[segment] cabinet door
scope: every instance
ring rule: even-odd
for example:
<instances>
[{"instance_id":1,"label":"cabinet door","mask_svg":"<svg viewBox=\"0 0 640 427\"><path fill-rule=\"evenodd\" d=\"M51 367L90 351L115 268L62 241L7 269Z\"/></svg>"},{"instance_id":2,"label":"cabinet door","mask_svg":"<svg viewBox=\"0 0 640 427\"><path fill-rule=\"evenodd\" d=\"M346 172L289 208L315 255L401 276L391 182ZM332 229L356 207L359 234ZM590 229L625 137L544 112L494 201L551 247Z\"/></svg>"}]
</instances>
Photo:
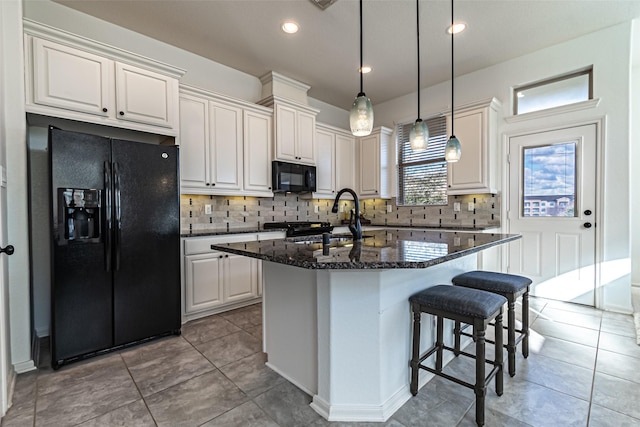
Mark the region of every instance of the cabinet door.
<instances>
[{"instance_id":1,"label":"cabinet door","mask_svg":"<svg viewBox=\"0 0 640 427\"><path fill-rule=\"evenodd\" d=\"M225 268L224 291L224 297L225 303L233 302L256 297L258 292L258 264L259 260L239 255L225 255Z\"/></svg>"},{"instance_id":2,"label":"cabinet door","mask_svg":"<svg viewBox=\"0 0 640 427\"><path fill-rule=\"evenodd\" d=\"M276 148L275 157L280 160L289 161L297 161L296 143L297 139L296 125L297 111L294 109L287 106L277 104L275 107L276 127L276 139L275 144Z\"/></svg>"},{"instance_id":3,"label":"cabinet door","mask_svg":"<svg viewBox=\"0 0 640 427\"><path fill-rule=\"evenodd\" d=\"M359 194L362 196L378 196L380 189L380 140L377 134L372 136L364 137L359 140L359 174L360 178L359 187Z\"/></svg>"},{"instance_id":4,"label":"cabinet door","mask_svg":"<svg viewBox=\"0 0 640 427\"><path fill-rule=\"evenodd\" d=\"M317 143L316 148L317 152L316 159L316 193L313 197L318 197L322 195L331 197L335 195L335 163L336 159L335 150L335 133L319 129L316 132Z\"/></svg>"},{"instance_id":5,"label":"cabinet door","mask_svg":"<svg viewBox=\"0 0 640 427\"><path fill-rule=\"evenodd\" d=\"M164 127L173 128L175 123L175 104L177 96L177 81L172 78L133 66L121 63L116 63L116 102L118 119Z\"/></svg>"},{"instance_id":6,"label":"cabinet door","mask_svg":"<svg viewBox=\"0 0 640 427\"><path fill-rule=\"evenodd\" d=\"M33 39L34 55L33 59L34 65L34 103L43 105L108 117L113 107L113 61L105 58L45 40Z\"/></svg>"},{"instance_id":7,"label":"cabinet door","mask_svg":"<svg viewBox=\"0 0 640 427\"><path fill-rule=\"evenodd\" d=\"M350 188L356 191L355 174L356 167L355 156L355 138L337 134L335 141L335 188L337 191L343 188Z\"/></svg>"},{"instance_id":8,"label":"cabinet door","mask_svg":"<svg viewBox=\"0 0 640 427\"><path fill-rule=\"evenodd\" d=\"M461 158L457 163L448 163L448 186L450 194L455 194L456 190L474 190L481 191L487 187L486 169L487 155L484 148L487 140L485 133L485 109L459 113L455 115L455 131L456 135L461 142L463 149Z\"/></svg>"},{"instance_id":9,"label":"cabinet door","mask_svg":"<svg viewBox=\"0 0 640 427\"><path fill-rule=\"evenodd\" d=\"M222 274L221 270L223 257L223 253L208 253L210 254L190 255L185 257L186 278L185 289L185 312L189 313L209 309L219 305L223 303Z\"/></svg>"},{"instance_id":10,"label":"cabinet door","mask_svg":"<svg viewBox=\"0 0 640 427\"><path fill-rule=\"evenodd\" d=\"M209 158L209 138L208 117L208 101L198 98L185 95L180 98L180 134L179 138L180 148L180 171L181 187L188 188L208 188L210 182L207 159Z\"/></svg>"},{"instance_id":11,"label":"cabinet door","mask_svg":"<svg viewBox=\"0 0 640 427\"><path fill-rule=\"evenodd\" d=\"M311 164L315 164L315 135L316 131L315 122L315 115L301 111L297 111L297 159L302 162Z\"/></svg>"},{"instance_id":12,"label":"cabinet door","mask_svg":"<svg viewBox=\"0 0 640 427\"><path fill-rule=\"evenodd\" d=\"M215 189L235 189L240 190L242 186L242 161L243 151L242 128L242 109L209 101L210 152L209 156L212 185Z\"/></svg>"},{"instance_id":13,"label":"cabinet door","mask_svg":"<svg viewBox=\"0 0 640 427\"><path fill-rule=\"evenodd\" d=\"M244 189L248 191L254 191L263 192L267 195L272 195L271 182L271 174L272 164L271 160L272 140L272 120L270 115L256 113L249 111L244 111Z\"/></svg>"}]
</instances>

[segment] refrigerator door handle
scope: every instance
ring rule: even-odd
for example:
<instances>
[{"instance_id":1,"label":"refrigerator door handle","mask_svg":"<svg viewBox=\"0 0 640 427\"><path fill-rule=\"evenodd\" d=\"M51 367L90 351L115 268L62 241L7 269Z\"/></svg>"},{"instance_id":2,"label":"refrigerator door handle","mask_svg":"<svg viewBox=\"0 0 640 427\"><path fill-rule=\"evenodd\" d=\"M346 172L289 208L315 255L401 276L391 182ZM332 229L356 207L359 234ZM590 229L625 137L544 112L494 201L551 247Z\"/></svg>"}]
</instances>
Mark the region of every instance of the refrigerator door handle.
<instances>
[{"instance_id":1,"label":"refrigerator door handle","mask_svg":"<svg viewBox=\"0 0 640 427\"><path fill-rule=\"evenodd\" d=\"M115 230L114 237L115 259L115 264L114 271L118 271L120 266L120 253L121 231L121 204L120 183L119 166L117 162L113 163L114 187L115 213Z\"/></svg>"},{"instance_id":2,"label":"refrigerator door handle","mask_svg":"<svg viewBox=\"0 0 640 427\"><path fill-rule=\"evenodd\" d=\"M105 207L104 207L106 230L104 234L105 248L105 269L107 272L111 271L112 265L112 230L113 226L112 221L112 195L111 172L110 162L106 161L104 163L104 177L105 199Z\"/></svg>"}]
</instances>

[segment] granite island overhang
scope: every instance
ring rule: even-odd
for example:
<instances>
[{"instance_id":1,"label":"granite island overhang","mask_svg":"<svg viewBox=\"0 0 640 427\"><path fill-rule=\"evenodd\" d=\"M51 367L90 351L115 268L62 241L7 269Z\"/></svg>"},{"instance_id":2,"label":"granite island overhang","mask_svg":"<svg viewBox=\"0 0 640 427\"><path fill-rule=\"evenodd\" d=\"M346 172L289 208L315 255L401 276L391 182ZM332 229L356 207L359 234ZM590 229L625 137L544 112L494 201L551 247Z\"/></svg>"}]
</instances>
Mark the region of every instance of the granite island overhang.
<instances>
[{"instance_id":1,"label":"granite island overhang","mask_svg":"<svg viewBox=\"0 0 640 427\"><path fill-rule=\"evenodd\" d=\"M460 273L477 269L477 254L483 250L519 239L519 235L433 230L413 230L404 228L365 231L361 242L354 242L346 235L333 235L325 245L321 236L290 238L263 241L214 245L212 249L263 259L264 286L263 293L263 346L268 358L267 365L307 393L312 396L311 407L329 421L384 422L411 397L409 389L409 362L411 355L411 315L408 298L416 292L437 284L451 284L451 278ZM422 349L434 341L434 321L423 314ZM444 323L451 346L453 324ZM425 374L420 379L420 386L424 385L431 377Z\"/></svg>"}]
</instances>

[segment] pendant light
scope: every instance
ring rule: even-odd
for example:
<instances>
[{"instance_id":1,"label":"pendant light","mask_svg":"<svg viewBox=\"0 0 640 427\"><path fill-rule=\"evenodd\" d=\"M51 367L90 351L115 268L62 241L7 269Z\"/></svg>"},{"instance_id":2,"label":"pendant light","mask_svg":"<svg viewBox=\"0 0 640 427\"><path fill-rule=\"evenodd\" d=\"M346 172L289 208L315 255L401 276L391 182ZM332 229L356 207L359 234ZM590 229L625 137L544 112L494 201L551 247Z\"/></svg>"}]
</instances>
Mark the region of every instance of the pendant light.
<instances>
[{"instance_id":1,"label":"pendant light","mask_svg":"<svg viewBox=\"0 0 640 427\"><path fill-rule=\"evenodd\" d=\"M454 33L453 29L454 23L454 15L453 0L451 0L451 25L450 29L451 35L451 135L445 147L445 158L447 162L456 162L460 160L461 156L461 145L459 140L455 137L454 128Z\"/></svg>"},{"instance_id":2,"label":"pendant light","mask_svg":"<svg viewBox=\"0 0 640 427\"><path fill-rule=\"evenodd\" d=\"M360 67L359 71L360 75L360 91L355 99L350 112L350 125L353 136L366 136L372 133L374 117L373 109L371 101L366 95L363 90L363 51L362 4L362 0L360 0Z\"/></svg>"},{"instance_id":3,"label":"pendant light","mask_svg":"<svg viewBox=\"0 0 640 427\"><path fill-rule=\"evenodd\" d=\"M421 151L427 149L428 140L429 136L428 129L425 122L424 123L420 117L420 57L419 14L419 0L416 0L417 31L417 81L418 85L417 90L417 100L418 98L417 107L418 108L417 115L417 119L412 127L411 127L409 135L411 149L414 151Z\"/></svg>"}]
</instances>

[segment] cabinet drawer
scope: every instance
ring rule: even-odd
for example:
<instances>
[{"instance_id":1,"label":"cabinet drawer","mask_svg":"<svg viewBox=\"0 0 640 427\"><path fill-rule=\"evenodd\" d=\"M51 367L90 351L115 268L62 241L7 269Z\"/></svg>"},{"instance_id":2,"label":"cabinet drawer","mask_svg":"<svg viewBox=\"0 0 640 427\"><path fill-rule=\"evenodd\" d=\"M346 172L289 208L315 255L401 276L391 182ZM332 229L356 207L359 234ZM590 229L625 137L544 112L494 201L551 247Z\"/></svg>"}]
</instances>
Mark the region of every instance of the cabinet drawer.
<instances>
[{"instance_id":1,"label":"cabinet drawer","mask_svg":"<svg viewBox=\"0 0 640 427\"><path fill-rule=\"evenodd\" d=\"M197 237L184 239L184 254L187 255L215 252L209 247L214 244L218 244L242 242L253 241L257 240L257 234L253 233L248 233L246 234L229 235L206 237L199 238Z\"/></svg>"}]
</instances>

